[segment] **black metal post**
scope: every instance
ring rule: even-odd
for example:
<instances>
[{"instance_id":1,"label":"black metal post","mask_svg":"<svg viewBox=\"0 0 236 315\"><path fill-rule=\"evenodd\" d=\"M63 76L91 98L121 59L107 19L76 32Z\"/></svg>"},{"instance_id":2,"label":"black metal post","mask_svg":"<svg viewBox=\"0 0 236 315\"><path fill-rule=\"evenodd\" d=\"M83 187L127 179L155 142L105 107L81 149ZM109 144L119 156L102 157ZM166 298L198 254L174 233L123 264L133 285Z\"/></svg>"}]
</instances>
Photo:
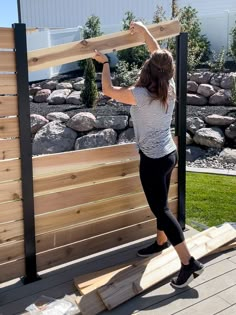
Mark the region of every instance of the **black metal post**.
<instances>
[{"instance_id":1,"label":"black metal post","mask_svg":"<svg viewBox=\"0 0 236 315\"><path fill-rule=\"evenodd\" d=\"M185 229L186 217L186 206L185 202L186 196L186 116L187 94L187 53L188 33L182 33L177 37L176 54L176 73L177 91L176 114L176 122L175 120L176 128L176 134L178 137L178 152L179 156L178 167L178 220L182 228Z\"/></svg>"},{"instance_id":2,"label":"black metal post","mask_svg":"<svg viewBox=\"0 0 236 315\"><path fill-rule=\"evenodd\" d=\"M21 9L21 5L20 0L17 0L17 4L18 18L18 22L21 23L22 23Z\"/></svg>"},{"instance_id":3,"label":"black metal post","mask_svg":"<svg viewBox=\"0 0 236 315\"><path fill-rule=\"evenodd\" d=\"M25 24L13 24L15 40L16 65L17 83L18 105L19 120L20 142L21 167L22 194L24 225L24 240L25 262L25 275L22 279L25 284L38 280L36 262L35 231L34 205L33 188L32 154L30 119L29 93L28 86L28 68L27 55L26 32Z\"/></svg>"}]
</instances>

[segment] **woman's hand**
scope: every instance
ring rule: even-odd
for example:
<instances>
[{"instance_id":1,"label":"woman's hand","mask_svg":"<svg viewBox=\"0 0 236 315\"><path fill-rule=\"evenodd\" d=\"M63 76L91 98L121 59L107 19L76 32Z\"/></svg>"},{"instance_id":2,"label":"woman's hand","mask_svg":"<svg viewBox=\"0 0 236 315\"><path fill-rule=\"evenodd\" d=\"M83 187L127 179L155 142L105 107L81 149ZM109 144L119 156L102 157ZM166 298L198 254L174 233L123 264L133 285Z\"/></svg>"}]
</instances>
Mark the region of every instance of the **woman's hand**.
<instances>
[{"instance_id":1,"label":"woman's hand","mask_svg":"<svg viewBox=\"0 0 236 315\"><path fill-rule=\"evenodd\" d=\"M147 30L146 26L140 21L134 22L133 20L130 24L130 31L132 36L135 33L142 33L142 34L146 32Z\"/></svg>"},{"instance_id":2,"label":"woman's hand","mask_svg":"<svg viewBox=\"0 0 236 315\"><path fill-rule=\"evenodd\" d=\"M97 62L102 63L107 62L108 60L107 56L100 52L96 50L95 51L95 56L92 58L95 59Z\"/></svg>"}]
</instances>

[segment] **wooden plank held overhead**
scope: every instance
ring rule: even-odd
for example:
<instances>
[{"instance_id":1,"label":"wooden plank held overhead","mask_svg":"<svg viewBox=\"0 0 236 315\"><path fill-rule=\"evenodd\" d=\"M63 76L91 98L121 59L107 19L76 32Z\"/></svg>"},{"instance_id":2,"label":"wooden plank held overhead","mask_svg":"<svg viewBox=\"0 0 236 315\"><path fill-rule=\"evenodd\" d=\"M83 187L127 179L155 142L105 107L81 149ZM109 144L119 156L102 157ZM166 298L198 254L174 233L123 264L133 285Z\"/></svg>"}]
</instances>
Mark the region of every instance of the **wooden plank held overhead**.
<instances>
[{"instance_id":1,"label":"wooden plank held overhead","mask_svg":"<svg viewBox=\"0 0 236 315\"><path fill-rule=\"evenodd\" d=\"M129 31L123 31L111 34L85 40L60 45L53 47L33 51L28 53L28 59L29 71L34 71L67 63L90 58L94 55L94 48L104 53L107 53L137 46L144 44L144 37L140 34L135 34L131 35ZM156 39L160 40L166 38L177 36L180 32L181 25L178 20L173 20L147 26L149 30Z\"/></svg>"}]
</instances>

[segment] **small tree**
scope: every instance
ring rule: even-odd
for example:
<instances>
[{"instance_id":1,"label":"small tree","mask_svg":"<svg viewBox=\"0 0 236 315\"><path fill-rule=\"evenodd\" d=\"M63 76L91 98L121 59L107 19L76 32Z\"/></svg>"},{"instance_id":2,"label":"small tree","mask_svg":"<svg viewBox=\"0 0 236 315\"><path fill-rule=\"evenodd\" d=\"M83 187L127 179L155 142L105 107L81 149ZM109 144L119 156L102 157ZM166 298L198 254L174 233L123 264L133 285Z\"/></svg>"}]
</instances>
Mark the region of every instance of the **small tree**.
<instances>
[{"instance_id":1,"label":"small tree","mask_svg":"<svg viewBox=\"0 0 236 315\"><path fill-rule=\"evenodd\" d=\"M84 87L81 93L81 97L83 104L84 104L88 107L93 107L98 96L98 92L97 87L95 80L96 76L95 67L92 59L87 59L84 73L85 80Z\"/></svg>"},{"instance_id":2,"label":"small tree","mask_svg":"<svg viewBox=\"0 0 236 315\"><path fill-rule=\"evenodd\" d=\"M83 31L83 38L86 39L97 37L102 35L101 28L100 18L98 16L92 15L87 19ZM102 69L102 65L96 61L94 59L93 62L95 66L96 71L101 71ZM79 65L81 69L85 69L86 62L87 61L83 60L79 62Z\"/></svg>"},{"instance_id":3,"label":"small tree","mask_svg":"<svg viewBox=\"0 0 236 315\"><path fill-rule=\"evenodd\" d=\"M101 32L101 27L100 18L97 16L93 15L89 17L85 24L83 32L83 38L86 39L95 37L100 36L104 33Z\"/></svg>"},{"instance_id":4,"label":"small tree","mask_svg":"<svg viewBox=\"0 0 236 315\"><path fill-rule=\"evenodd\" d=\"M133 64L138 65L136 66L141 67L145 60L148 58L149 54L147 49L146 46L142 45L142 46L135 47L123 50L118 52L118 56L119 60L121 60L126 61L130 66ZM131 20L136 20L135 16L134 15L131 11L127 11L123 20L123 30L128 30L130 25Z\"/></svg>"},{"instance_id":5,"label":"small tree","mask_svg":"<svg viewBox=\"0 0 236 315\"><path fill-rule=\"evenodd\" d=\"M188 32L188 70L193 70L198 65L202 62L204 62L209 59L211 53L210 50L210 44L206 37L201 34L201 24L197 16L197 10L196 10L190 6L185 7L181 9L177 6L177 0L172 0L171 10L171 14L172 14L171 18L178 18L182 26L182 32ZM167 19L163 10L161 7L157 6L157 9L155 13L153 22L160 22ZM168 48L172 53L175 58L175 48L176 46L175 39L172 38L167 40L166 44Z\"/></svg>"}]
</instances>

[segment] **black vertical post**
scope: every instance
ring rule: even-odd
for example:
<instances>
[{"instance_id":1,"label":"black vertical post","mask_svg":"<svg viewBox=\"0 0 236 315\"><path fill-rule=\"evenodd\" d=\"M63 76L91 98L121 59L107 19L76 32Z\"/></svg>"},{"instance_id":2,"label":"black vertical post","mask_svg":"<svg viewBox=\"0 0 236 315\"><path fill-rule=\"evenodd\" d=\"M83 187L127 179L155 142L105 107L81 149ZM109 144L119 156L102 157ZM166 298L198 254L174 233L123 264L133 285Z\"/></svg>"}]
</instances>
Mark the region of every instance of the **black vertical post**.
<instances>
[{"instance_id":1,"label":"black vertical post","mask_svg":"<svg viewBox=\"0 0 236 315\"><path fill-rule=\"evenodd\" d=\"M30 119L29 92L28 87L28 68L27 55L26 32L25 24L13 24L15 40L16 68L17 82L18 106L20 141L21 169L22 193L24 228L24 240L25 262L25 275L22 279L25 284L32 282L38 279L37 273L36 260L35 233L34 203L33 190L32 153Z\"/></svg>"},{"instance_id":2,"label":"black vertical post","mask_svg":"<svg viewBox=\"0 0 236 315\"><path fill-rule=\"evenodd\" d=\"M186 201L185 203L186 195L186 116L187 94L187 49L188 37L187 33L182 33L177 37L176 54L176 74L177 90L176 113L175 119L176 127L176 134L178 137L178 152L179 156L178 169L178 220L182 228L185 229L186 217Z\"/></svg>"}]
</instances>

